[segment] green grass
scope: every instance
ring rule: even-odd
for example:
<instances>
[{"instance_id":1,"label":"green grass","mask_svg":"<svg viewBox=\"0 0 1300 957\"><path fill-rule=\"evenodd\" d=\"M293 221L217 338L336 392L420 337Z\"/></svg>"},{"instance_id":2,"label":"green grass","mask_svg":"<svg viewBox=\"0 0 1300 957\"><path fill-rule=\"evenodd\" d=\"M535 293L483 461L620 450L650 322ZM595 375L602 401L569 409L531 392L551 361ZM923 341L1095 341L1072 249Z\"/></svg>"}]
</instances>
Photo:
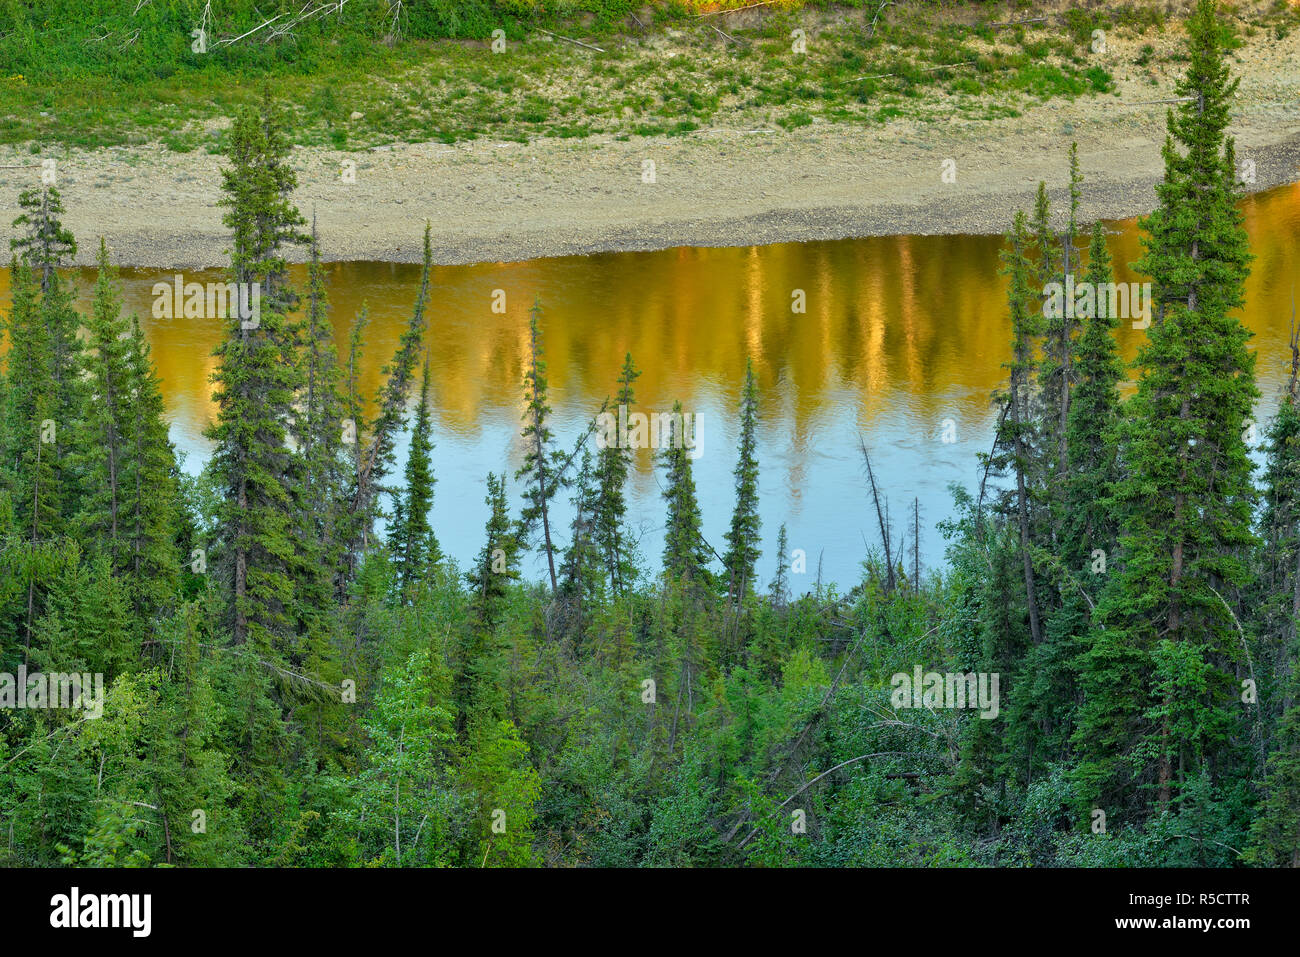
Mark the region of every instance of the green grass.
<instances>
[{"instance_id":1,"label":"green grass","mask_svg":"<svg viewBox=\"0 0 1300 957\"><path fill-rule=\"evenodd\" d=\"M888 10L865 43L863 25L879 4L871 0L840 5L860 8L856 15L812 9L777 10L745 27L726 26L744 45L728 44L690 13L686 3L660 4L645 33L632 28L628 13L644 5L626 0L547 0L531 22L602 47L602 54L547 37L523 19L529 0L409 3L400 41L387 45L384 0L352 0L339 23L303 25L296 40L237 44L194 55L185 27L199 17L200 0L152 0L132 19L130 0L55 0L29 10L13 0L0 0L0 143L88 147L155 142L180 152L223 150L223 119L257 98L265 84L297 113L291 134L298 144L355 150L397 141L459 142L484 137L521 141L536 137L641 136L683 133L718 125L764 124L795 131L816 121L871 124L943 109L979 119L1016 115L1025 103L1106 93L1114 86L1088 47L1092 28L1145 32L1164 23L1145 6L1067 12L1063 22L997 30L987 23L1008 17L1002 5L972 4L964 21L930 16L935 6ZM214 35L231 35L287 7L301 10L301 1L225 2ZM510 37L506 54L496 55L481 41L499 27ZM808 34L807 54L793 54L789 32L799 26ZM1270 27L1287 26L1292 10L1271 13Z\"/></svg>"}]
</instances>

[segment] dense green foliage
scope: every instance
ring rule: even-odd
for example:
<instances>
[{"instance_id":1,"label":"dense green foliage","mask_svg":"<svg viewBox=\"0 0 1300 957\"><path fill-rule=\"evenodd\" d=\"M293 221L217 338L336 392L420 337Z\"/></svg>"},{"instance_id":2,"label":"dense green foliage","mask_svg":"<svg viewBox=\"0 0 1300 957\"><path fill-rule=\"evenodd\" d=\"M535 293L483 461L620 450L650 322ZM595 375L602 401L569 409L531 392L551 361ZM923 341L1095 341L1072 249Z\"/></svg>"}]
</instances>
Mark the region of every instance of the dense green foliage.
<instances>
[{"instance_id":1,"label":"dense green foliage","mask_svg":"<svg viewBox=\"0 0 1300 957\"><path fill-rule=\"evenodd\" d=\"M1113 315L1048 316L1036 291L1079 267L1074 209L1057 237L1044 190L1033 217L1017 216L1004 251L1012 354L995 437L976 495L960 489L943 573L868 554L860 582L800 589L803 555L758 523L762 394L750 367L738 409L734 509L724 542L705 541L685 427L676 420L656 458L666 536L661 563L637 554L625 523L626 450L552 433L541 306L533 310L520 392L523 514L510 514L508 476L486 476L487 522L477 559L460 569L442 553L428 519L439 458L430 418L425 312L431 302L429 233L418 301L374 398L358 395L354 373L366 317L357 317L347 360L334 355L315 241L301 232L281 115L268 103L237 118L225 183L234 281L263 284L259 322L229 317L218 355L216 453L197 481L182 477L167 435L157 375L103 250L91 309L77 316L58 276L71 248L54 190L25 196L0 390L0 669L103 675L102 715L50 707L0 709L0 856L6 864L348 866L1208 865L1300 863L1300 647L1300 387L1295 374L1262 443L1267 463L1257 483L1251 471L1253 366L1235 310L1250 260L1234 202L1221 43L1208 0L1193 18L1185 103L1171 113L1165 173L1141 265L1155 284L1157 308L1136 368L1137 395L1121 403ZM992 701L899 698L899 680L920 671L998 676ZM306 288L286 282L283 250L299 241L313 245ZM1102 232L1092 229L1085 281L1106 284L1113 275ZM610 395L630 404L637 368L629 355ZM529 548L545 556L545 580L525 581L519 563ZM769 548L781 562L774 582L757 582L754 561ZM572 524L558 528L550 508L561 493L574 503ZM412 450L399 474L396 439L409 426Z\"/></svg>"},{"instance_id":2,"label":"dense green foliage","mask_svg":"<svg viewBox=\"0 0 1300 957\"><path fill-rule=\"evenodd\" d=\"M8 69L32 77L54 76L66 79L107 72L124 81L168 76L179 70L201 69L244 74L312 70L313 59L367 55L380 40L486 39L498 28L517 40L528 26L584 19L608 26L650 6L667 19L688 16L698 7L741 6L745 3L648 3L644 0L421 0L395 4L387 0L349 0L340 6L327 0L306 6L296 0L131 0L46 0L37 4L6 0L0 4L0 60ZM273 35L291 21L294 27L281 43L231 43L259 28ZM207 61L193 47L193 31L202 27L213 56ZM842 6L866 6L865 1Z\"/></svg>"},{"instance_id":3,"label":"dense green foliage","mask_svg":"<svg viewBox=\"0 0 1300 957\"><path fill-rule=\"evenodd\" d=\"M977 2L955 8L936 2L881 7L873 0L773 2L736 18L712 18L721 6L746 6L743 0L643 3L626 0L353 0L300 4L285 0L168 0L35 3L5 0L0 9L0 142L37 152L62 148L159 142L171 151L226 152L227 120L269 84L295 115L288 132L297 144L353 151L396 141L530 140L540 137L687 135L725 116L737 123L794 130L818 120L876 125L900 116L935 119L957 110L973 119L1015 115L1019 104L1052 97L1072 98L1112 90L1108 69L1059 17L1027 28L995 26L1008 17L1005 5ZM796 28L814 40L803 53L793 53L791 35ZM1119 17L1126 30L1149 30L1153 24ZM726 22L735 39L720 37L712 25ZM1088 24L1110 27L1107 16L1088 14Z\"/></svg>"}]
</instances>

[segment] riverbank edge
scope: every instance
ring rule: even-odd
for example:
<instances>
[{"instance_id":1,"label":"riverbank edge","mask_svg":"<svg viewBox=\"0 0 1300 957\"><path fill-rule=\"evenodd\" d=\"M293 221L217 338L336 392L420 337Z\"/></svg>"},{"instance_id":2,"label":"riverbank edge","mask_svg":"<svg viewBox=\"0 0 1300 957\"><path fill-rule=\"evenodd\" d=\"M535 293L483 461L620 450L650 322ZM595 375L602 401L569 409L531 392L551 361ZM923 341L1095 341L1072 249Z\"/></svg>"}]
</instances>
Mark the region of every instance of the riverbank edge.
<instances>
[{"instance_id":1,"label":"riverbank edge","mask_svg":"<svg viewBox=\"0 0 1300 957\"><path fill-rule=\"evenodd\" d=\"M894 188L865 193L857 203L824 203L814 190L797 205L785 203L744 215L732 215L727 196L715 206L703 203L694 207L692 218L656 218L652 204L643 216L634 208L620 209L618 222L607 222L598 215L599 204L577 202L559 208L562 221L548 226L503 220L451 237L439 232L445 210L427 210L393 192L386 202L368 202L364 210L321 218L320 236L324 261L420 262L419 234L426 215L433 223L433 259L440 266L656 250L680 247L739 247L897 235L1003 234L1017 209L1031 209L1037 180L1045 180L1054 194L1059 191L1065 166L1063 150L1046 155L1029 169L1020 168L1013 184L998 176L945 194L933 185L919 186L906 202L895 199L904 192ZM99 234L107 239L115 264L143 268L212 268L226 262L228 239L216 215L195 217L184 231L157 227L142 229L111 221L98 231L81 222L76 197L65 194L69 223L80 238L76 265L93 265ZM1147 141L1128 169L1100 170L1084 166L1081 220L1123 220L1148 213L1156 206L1158 143ZM1241 186L1243 194L1259 192L1300 180L1300 132L1291 132L1278 142L1255 144L1248 153L1255 165L1255 183ZM316 201L309 193L294 198L308 215ZM553 201L537 218L555 220ZM291 249L289 261L305 261L303 252ZM546 203L544 197L530 197L531 203Z\"/></svg>"}]
</instances>

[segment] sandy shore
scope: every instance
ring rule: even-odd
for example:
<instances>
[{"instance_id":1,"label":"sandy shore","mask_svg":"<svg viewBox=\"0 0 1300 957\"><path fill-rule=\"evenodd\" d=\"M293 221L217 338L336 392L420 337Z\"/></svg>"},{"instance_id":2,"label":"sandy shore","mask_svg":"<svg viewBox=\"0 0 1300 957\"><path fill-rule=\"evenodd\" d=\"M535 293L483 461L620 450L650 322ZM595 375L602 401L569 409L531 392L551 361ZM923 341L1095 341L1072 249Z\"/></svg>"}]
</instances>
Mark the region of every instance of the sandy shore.
<instances>
[{"instance_id":1,"label":"sandy shore","mask_svg":"<svg viewBox=\"0 0 1300 957\"><path fill-rule=\"evenodd\" d=\"M1004 231L1015 208L1029 206L1040 179L1059 193L1067 175L1066 148L1077 140L1084 174L1083 218L1122 218L1149 211L1162 170L1165 106L1131 104L1172 96L1173 69L1154 87L1131 66L1141 39L1111 42L1107 65L1119 84L1119 95L1034 105L1015 118L924 123L899 119L881 128L819 122L790 132L716 128L683 137L549 140L530 143L406 144L359 153L297 148L292 159L300 177L295 199L305 215L317 214L324 255L331 260L418 261L423 220L432 221L435 261L448 264L693 245L744 245L905 233L983 233ZM69 225L80 240L79 262L92 262L99 234L108 238L115 263L190 268L224 263L226 238L218 203L222 157L144 146L56 154ZM1238 51L1233 69L1241 78L1232 127L1240 160L1254 162L1254 191L1300 178L1300 36L1299 32L1280 42L1257 38ZM25 165L0 172L0 208L14 210L19 188L37 182L40 156L0 148L0 166ZM945 160L955 161L955 182L944 182ZM344 161L355 163L355 182L344 182ZM1166 30L1159 43L1177 42L1179 30Z\"/></svg>"}]
</instances>

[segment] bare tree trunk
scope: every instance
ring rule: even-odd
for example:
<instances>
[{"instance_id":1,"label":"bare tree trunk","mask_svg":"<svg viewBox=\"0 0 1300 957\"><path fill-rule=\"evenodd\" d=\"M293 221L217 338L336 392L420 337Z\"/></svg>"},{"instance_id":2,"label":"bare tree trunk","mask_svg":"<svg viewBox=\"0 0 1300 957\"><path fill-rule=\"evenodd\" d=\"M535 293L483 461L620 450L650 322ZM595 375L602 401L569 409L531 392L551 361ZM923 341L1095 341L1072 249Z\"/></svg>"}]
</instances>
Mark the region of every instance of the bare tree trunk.
<instances>
[{"instance_id":1,"label":"bare tree trunk","mask_svg":"<svg viewBox=\"0 0 1300 957\"><path fill-rule=\"evenodd\" d=\"M558 587L551 534L549 526L549 514L545 459L541 441L541 422L535 420L535 447L537 458L537 473L538 477L540 516L542 521L544 542L553 596L557 593Z\"/></svg>"},{"instance_id":2,"label":"bare tree trunk","mask_svg":"<svg viewBox=\"0 0 1300 957\"><path fill-rule=\"evenodd\" d=\"M920 571L919 550L920 546L919 527L919 498L914 498L914 539L913 544L914 548L913 563L913 588L914 592L919 594L920 584Z\"/></svg>"},{"instance_id":3,"label":"bare tree trunk","mask_svg":"<svg viewBox=\"0 0 1300 957\"><path fill-rule=\"evenodd\" d=\"M881 508L880 497L874 478L874 474L864 440L859 436L860 449L866 466L873 502L877 516L885 555L886 569L886 594L892 593L895 586L895 579L892 550L888 523Z\"/></svg>"},{"instance_id":4,"label":"bare tree trunk","mask_svg":"<svg viewBox=\"0 0 1300 957\"><path fill-rule=\"evenodd\" d=\"M246 533L245 519L247 508L247 488L246 481L242 476L239 483L238 496L240 518L236 528L236 540L234 578L234 620L233 643L237 645L242 644L247 640L249 628L246 613L243 606L247 588L247 553L243 543Z\"/></svg>"},{"instance_id":5,"label":"bare tree trunk","mask_svg":"<svg viewBox=\"0 0 1300 957\"><path fill-rule=\"evenodd\" d=\"M1016 459L1017 502L1020 542L1032 641L1036 645L1041 644L1042 636L1030 544L1028 498L1023 461L1025 453L1020 427L1023 422L1020 407L1020 396L1021 388L1018 382L1013 382L1011 399L1013 419L1016 429L1015 435Z\"/></svg>"}]
</instances>

